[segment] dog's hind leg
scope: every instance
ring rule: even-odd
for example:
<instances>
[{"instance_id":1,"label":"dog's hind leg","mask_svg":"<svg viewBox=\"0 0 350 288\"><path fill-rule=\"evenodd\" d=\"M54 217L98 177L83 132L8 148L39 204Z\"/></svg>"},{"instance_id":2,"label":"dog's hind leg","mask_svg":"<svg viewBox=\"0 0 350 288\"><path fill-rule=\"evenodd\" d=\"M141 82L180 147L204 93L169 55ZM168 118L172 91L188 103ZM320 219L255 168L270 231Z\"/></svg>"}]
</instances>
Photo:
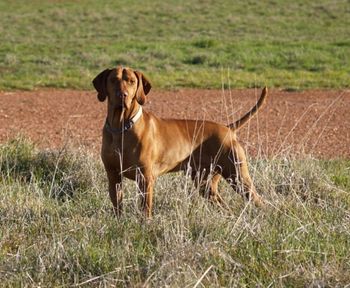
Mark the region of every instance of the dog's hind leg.
<instances>
[{"instance_id":1,"label":"dog's hind leg","mask_svg":"<svg viewBox=\"0 0 350 288\"><path fill-rule=\"evenodd\" d=\"M207 175L207 174L201 176L196 174L192 174L192 180L194 181L196 186L199 190L200 195L205 198L209 200L211 202L219 205L223 207L223 208L227 208L227 206L224 202L218 191L218 185L220 181L221 177L221 175L217 173L213 173L211 176L211 174Z\"/></svg>"},{"instance_id":2,"label":"dog's hind leg","mask_svg":"<svg viewBox=\"0 0 350 288\"><path fill-rule=\"evenodd\" d=\"M209 184L209 200L217 204L221 207L227 210L229 210L229 208L227 204L225 203L223 199L219 193L218 189L218 185L222 177L220 174L216 173L211 178Z\"/></svg>"},{"instance_id":3,"label":"dog's hind leg","mask_svg":"<svg viewBox=\"0 0 350 288\"><path fill-rule=\"evenodd\" d=\"M233 189L243 196L247 201L252 201L256 206L260 207L264 206L262 198L257 192L249 173L247 162L244 150L239 144L240 143L234 142L234 149L229 153L228 161L231 162L224 166L223 172L223 176Z\"/></svg>"}]
</instances>

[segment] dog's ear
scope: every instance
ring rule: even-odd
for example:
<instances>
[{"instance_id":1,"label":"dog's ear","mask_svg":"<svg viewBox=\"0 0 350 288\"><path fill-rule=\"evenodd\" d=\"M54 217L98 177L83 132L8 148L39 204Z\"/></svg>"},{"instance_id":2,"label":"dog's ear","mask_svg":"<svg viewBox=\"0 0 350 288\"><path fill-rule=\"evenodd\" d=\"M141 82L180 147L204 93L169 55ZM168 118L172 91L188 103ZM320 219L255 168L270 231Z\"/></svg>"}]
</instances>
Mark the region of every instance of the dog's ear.
<instances>
[{"instance_id":1,"label":"dog's ear","mask_svg":"<svg viewBox=\"0 0 350 288\"><path fill-rule=\"evenodd\" d=\"M136 99L139 104L142 105L146 102L146 95L150 92L151 88L151 85L148 79L142 73L138 71L134 71L138 79L138 85L136 93Z\"/></svg>"},{"instance_id":2,"label":"dog's ear","mask_svg":"<svg viewBox=\"0 0 350 288\"><path fill-rule=\"evenodd\" d=\"M95 88L98 93L97 97L99 101L103 102L106 99L107 95L107 86L106 88L107 82L107 78L111 70L112 69L106 69L97 75L92 82Z\"/></svg>"}]
</instances>

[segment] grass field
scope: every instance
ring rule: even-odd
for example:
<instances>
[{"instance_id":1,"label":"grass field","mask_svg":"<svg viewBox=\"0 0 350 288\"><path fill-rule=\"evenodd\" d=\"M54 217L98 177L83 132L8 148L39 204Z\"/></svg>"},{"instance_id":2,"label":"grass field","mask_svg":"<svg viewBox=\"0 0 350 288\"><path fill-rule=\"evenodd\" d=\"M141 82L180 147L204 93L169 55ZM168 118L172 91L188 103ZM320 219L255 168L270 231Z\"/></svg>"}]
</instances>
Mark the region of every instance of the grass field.
<instances>
[{"instance_id":1,"label":"grass field","mask_svg":"<svg viewBox=\"0 0 350 288\"><path fill-rule=\"evenodd\" d=\"M112 215L103 169L98 161L85 151L65 148L59 151L39 151L28 140L16 139L0 146L0 270L1 286L8 287L33 286L118 286L139 287L143 285L153 287L245 287L343 287L350 283L350 234L350 181L349 160L322 161L308 157L299 159L284 155L268 161L263 159L252 161L250 167L255 182L260 192L269 203L267 209L261 210L248 205L225 185L221 185L222 194L232 209L231 214L211 205L201 198L191 182L181 174L160 177L156 187L155 217L152 221L146 223L138 209L138 196L133 182L126 182L125 213L118 222Z\"/></svg>"},{"instance_id":2,"label":"grass field","mask_svg":"<svg viewBox=\"0 0 350 288\"><path fill-rule=\"evenodd\" d=\"M249 168L259 191L268 202L266 210L257 209L245 203L222 182L221 191L233 212L225 212L203 200L192 183L181 174L168 175L159 179L156 186L154 220L145 222L138 208L139 201L134 182L125 182L125 211L120 221L112 217L111 206L107 193L105 174L100 160L81 149L39 150L28 140L19 138L0 145L0 287L51 287L55 286L112 287L340 287L350 286L350 159L318 160L309 156L277 155L270 159L250 159ZM121 64L142 70L151 80L155 89L171 89L179 87L218 88L257 87L265 85L287 89L332 88L350 88L350 1L289 1L285 0L257 1L163 1L157 0L149 1L38 1L0 0L0 90L35 89L43 87L85 89L93 89L90 80L103 69Z\"/></svg>"},{"instance_id":3,"label":"grass field","mask_svg":"<svg viewBox=\"0 0 350 288\"><path fill-rule=\"evenodd\" d=\"M265 85L293 89L318 88L340 88L349 87L350 59L350 8L347 0L333 1L326 0L316 1L232 1L228 0L208 1L133 1L34 1L27 2L1 0L0 5L0 89L6 90L45 87L92 89L91 79L104 68L122 64L140 69L150 77L156 88L192 87L207 88L219 88L223 85L234 87L252 87Z\"/></svg>"}]
</instances>

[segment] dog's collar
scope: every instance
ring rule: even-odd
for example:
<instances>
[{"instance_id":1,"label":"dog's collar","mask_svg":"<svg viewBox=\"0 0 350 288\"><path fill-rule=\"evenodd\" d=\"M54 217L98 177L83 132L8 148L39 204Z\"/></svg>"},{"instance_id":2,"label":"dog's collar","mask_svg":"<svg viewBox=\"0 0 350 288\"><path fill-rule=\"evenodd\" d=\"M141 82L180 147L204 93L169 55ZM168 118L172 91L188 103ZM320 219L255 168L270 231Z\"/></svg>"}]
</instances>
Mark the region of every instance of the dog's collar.
<instances>
[{"instance_id":1,"label":"dog's collar","mask_svg":"<svg viewBox=\"0 0 350 288\"><path fill-rule=\"evenodd\" d=\"M140 106L138 111L133 117L129 119L124 121L124 126L121 128L112 128L108 121L108 118L106 118L105 125L106 130L111 133L114 134L120 134L127 131L131 129L134 125L140 118L142 114L142 107Z\"/></svg>"}]
</instances>

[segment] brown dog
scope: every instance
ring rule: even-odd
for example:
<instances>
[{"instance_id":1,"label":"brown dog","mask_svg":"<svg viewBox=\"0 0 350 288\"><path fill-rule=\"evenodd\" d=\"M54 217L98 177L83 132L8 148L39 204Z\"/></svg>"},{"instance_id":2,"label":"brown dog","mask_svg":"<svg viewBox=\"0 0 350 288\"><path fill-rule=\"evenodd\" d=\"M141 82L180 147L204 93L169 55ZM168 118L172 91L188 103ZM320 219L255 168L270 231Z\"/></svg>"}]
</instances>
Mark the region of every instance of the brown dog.
<instances>
[{"instance_id":1,"label":"brown dog","mask_svg":"<svg viewBox=\"0 0 350 288\"><path fill-rule=\"evenodd\" d=\"M187 171L200 187L203 195L213 201L223 205L223 201L217 190L221 175L236 190L260 207L264 203L257 193L250 177L244 151L236 139L235 131L248 121L258 110L262 106L267 94L267 88L263 89L261 97L251 111L234 123L226 127L219 124L207 121L161 119L141 109L146 100L146 95L151 91L151 84L142 73L123 67L119 67L115 69L107 69L102 72L93 80L93 84L98 93L97 97L101 102L108 98L107 115L103 131L101 156L107 173L109 185L109 193L116 215L120 215L122 207L122 177L124 176L137 182L142 198L142 206L146 217L151 217L154 184L157 177L168 172L183 170Z\"/></svg>"}]
</instances>

